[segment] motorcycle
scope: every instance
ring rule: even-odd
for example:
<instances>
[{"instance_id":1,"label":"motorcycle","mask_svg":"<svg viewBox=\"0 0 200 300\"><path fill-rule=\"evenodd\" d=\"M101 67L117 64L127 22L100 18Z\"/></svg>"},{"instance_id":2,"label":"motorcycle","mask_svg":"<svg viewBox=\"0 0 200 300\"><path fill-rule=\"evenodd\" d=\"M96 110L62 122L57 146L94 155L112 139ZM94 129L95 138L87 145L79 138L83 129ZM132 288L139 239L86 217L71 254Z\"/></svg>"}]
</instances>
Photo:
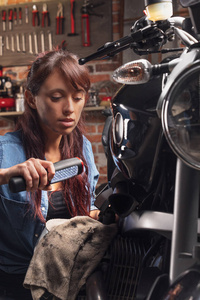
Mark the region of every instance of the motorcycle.
<instances>
[{"instance_id":1,"label":"motorcycle","mask_svg":"<svg viewBox=\"0 0 200 300\"><path fill-rule=\"evenodd\" d=\"M176 51L176 55L169 56L159 64L153 65L145 59L141 59L127 63L115 70L112 78L122 85L112 100L112 121L108 121L103 136L103 143L106 148L108 163L113 169L109 167L108 184L99 194L95 204L100 209L103 222L108 224L110 216L113 223L113 213L118 215L119 234L110 247L99 267L105 283L107 296L100 297L96 290L87 294L87 299L145 299L150 300L185 299L200 299L199 283L200 279L200 249L199 245L200 223L199 214L200 126L200 103L199 99L200 83L199 77L200 71L200 26L199 22L200 4L198 0L180 0L182 7L188 7L190 18L172 17L172 1L159 1L145 0L146 15L140 19L132 26L130 35L124 37L114 42L107 43L89 56L79 60L80 65L94 59L110 57L129 48L139 55L161 52L163 53ZM164 49L163 46L175 36L180 40L184 47L175 49ZM90 281L90 287L99 280L95 279Z\"/></svg>"},{"instance_id":2,"label":"motorcycle","mask_svg":"<svg viewBox=\"0 0 200 300\"><path fill-rule=\"evenodd\" d=\"M199 138L200 130L199 72L200 66L199 41L200 27L198 22L199 10L199 0L181 0L181 5L189 7L190 19L172 16L171 1L145 0L146 11L147 15L135 22L129 35L115 42L107 43L95 53L85 58L80 59L79 63L83 64L93 59L109 57L130 48L139 55L160 52L176 52L176 55L170 56L159 64L153 65L147 60L141 59L126 64L115 71L112 77L118 82L123 84L112 100L112 117L108 117L102 139L106 152L108 163L108 183L98 195L95 204L100 210L100 220L106 224L114 222L115 215L119 216L118 226L120 232L113 241L97 269L87 280L86 285L79 293L77 299L100 300L112 299L129 300L134 299L139 300L200 299L199 283L200 279L199 248L198 240L200 232L199 207L199 184L200 154ZM185 48L169 49L162 48L171 39L178 36ZM61 169L70 167L61 165ZM158 14L157 8L161 9Z\"/></svg>"}]
</instances>

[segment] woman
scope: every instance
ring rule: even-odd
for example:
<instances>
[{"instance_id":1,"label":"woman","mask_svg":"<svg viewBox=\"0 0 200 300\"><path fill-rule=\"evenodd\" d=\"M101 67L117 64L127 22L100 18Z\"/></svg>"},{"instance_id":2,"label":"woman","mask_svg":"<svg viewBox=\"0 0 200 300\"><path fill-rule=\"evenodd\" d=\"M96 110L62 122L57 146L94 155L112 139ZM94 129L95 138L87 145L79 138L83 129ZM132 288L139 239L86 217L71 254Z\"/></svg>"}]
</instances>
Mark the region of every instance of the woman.
<instances>
[{"instance_id":1,"label":"woman","mask_svg":"<svg viewBox=\"0 0 200 300\"><path fill-rule=\"evenodd\" d=\"M98 172L95 166L90 142L83 136L83 127L82 112L85 105L90 84L89 75L85 66L79 66L77 56L62 50L57 50L40 55L33 63L28 73L25 94L25 111L17 124L16 131L0 137L0 238L0 286L1 294L11 295L13 298L22 300L31 299L30 292L24 289L22 285L26 271L32 256L34 247L45 225L45 221L52 218L68 218L78 215L90 215L96 219L97 212L93 204L94 199L93 194L98 178ZM83 160L85 167L85 172L79 176L51 185L47 184L55 174L53 163L70 157L78 157ZM26 191L14 194L10 192L7 184L10 178L19 174L25 178L27 187Z\"/></svg>"}]
</instances>

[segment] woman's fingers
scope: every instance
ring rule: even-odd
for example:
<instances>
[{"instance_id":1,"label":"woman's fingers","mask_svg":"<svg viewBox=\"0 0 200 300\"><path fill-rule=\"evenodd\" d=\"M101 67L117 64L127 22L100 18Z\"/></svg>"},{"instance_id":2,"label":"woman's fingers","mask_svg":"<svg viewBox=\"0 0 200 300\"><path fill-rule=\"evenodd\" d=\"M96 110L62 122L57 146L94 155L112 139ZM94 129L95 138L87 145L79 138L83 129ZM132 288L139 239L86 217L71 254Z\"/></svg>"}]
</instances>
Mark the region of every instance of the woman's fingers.
<instances>
[{"instance_id":1,"label":"woman's fingers","mask_svg":"<svg viewBox=\"0 0 200 300\"><path fill-rule=\"evenodd\" d=\"M25 161L25 162L7 169L7 174L8 182L11 177L16 176L21 176L25 179L26 183L26 190L29 191L33 191L39 189L51 190L51 187L49 187L49 182L53 177L55 173L55 169L53 163L48 161L32 158L28 159L30 160Z\"/></svg>"},{"instance_id":2,"label":"woman's fingers","mask_svg":"<svg viewBox=\"0 0 200 300\"><path fill-rule=\"evenodd\" d=\"M49 184L49 182L53 177L55 173L55 169L52 162L42 160L38 159L30 159L30 164L29 168L30 174L32 178L32 184L31 191L34 190L38 189L36 188L42 189L46 188Z\"/></svg>"}]
</instances>

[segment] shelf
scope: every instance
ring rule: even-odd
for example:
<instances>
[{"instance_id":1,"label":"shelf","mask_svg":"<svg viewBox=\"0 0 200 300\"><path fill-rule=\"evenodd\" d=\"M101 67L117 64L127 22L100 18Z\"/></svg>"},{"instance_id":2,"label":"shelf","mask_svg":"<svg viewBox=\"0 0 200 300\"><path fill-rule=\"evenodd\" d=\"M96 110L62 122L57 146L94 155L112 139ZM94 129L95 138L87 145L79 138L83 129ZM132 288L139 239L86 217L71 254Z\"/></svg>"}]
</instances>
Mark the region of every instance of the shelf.
<instances>
[{"instance_id":1,"label":"shelf","mask_svg":"<svg viewBox=\"0 0 200 300\"><path fill-rule=\"evenodd\" d=\"M16 117L21 115L22 113L23 115L23 112L11 111L9 112L0 112L0 117L15 117L16 115Z\"/></svg>"},{"instance_id":2,"label":"shelf","mask_svg":"<svg viewBox=\"0 0 200 300\"><path fill-rule=\"evenodd\" d=\"M23 114L23 112L22 111L16 112L18 111L10 111L8 112L0 112L0 117L7 117L14 118L19 116ZM107 108L108 107L102 106L96 106L92 107L86 107L85 106L84 111L101 111Z\"/></svg>"},{"instance_id":3,"label":"shelf","mask_svg":"<svg viewBox=\"0 0 200 300\"><path fill-rule=\"evenodd\" d=\"M110 107L100 106L93 106L95 107L90 106L92 107L88 106L87 108L87 105L84 109L84 111L101 111L107 108L108 108Z\"/></svg>"}]
</instances>

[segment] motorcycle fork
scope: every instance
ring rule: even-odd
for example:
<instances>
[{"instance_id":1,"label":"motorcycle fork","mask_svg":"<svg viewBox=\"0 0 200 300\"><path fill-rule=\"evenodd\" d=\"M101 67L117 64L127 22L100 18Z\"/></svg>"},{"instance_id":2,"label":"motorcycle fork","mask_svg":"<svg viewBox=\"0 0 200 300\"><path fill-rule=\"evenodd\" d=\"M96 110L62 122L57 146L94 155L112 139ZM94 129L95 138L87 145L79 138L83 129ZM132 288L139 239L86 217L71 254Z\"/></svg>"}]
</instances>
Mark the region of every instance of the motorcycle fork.
<instances>
[{"instance_id":1,"label":"motorcycle fork","mask_svg":"<svg viewBox=\"0 0 200 300\"><path fill-rule=\"evenodd\" d=\"M194 251L197 246L198 220L199 204L199 188L200 172L196 170L191 168L185 164L178 158L177 160L176 171L175 195L174 200L174 218L172 236L171 256L170 267L170 282L173 283L176 278L182 272L191 266L200 259L193 255Z\"/></svg>"}]
</instances>

